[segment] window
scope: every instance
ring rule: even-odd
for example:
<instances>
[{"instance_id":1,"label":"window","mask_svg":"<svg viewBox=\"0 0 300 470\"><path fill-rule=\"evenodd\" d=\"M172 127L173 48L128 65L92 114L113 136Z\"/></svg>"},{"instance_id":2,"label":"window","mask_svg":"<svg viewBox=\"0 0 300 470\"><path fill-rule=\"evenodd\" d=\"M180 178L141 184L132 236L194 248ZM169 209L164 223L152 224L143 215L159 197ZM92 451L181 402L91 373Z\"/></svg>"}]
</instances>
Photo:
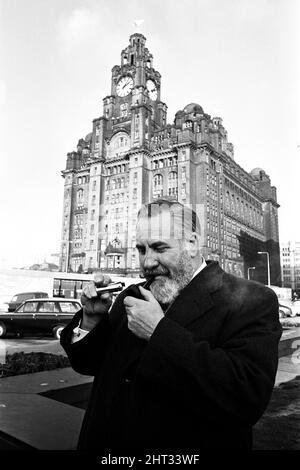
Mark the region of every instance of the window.
<instances>
[{"instance_id":1,"label":"window","mask_svg":"<svg viewBox=\"0 0 300 470\"><path fill-rule=\"evenodd\" d=\"M42 302L38 310L39 313L59 313L59 309L57 303L55 302Z\"/></svg>"},{"instance_id":2,"label":"window","mask_svg":"<svg viewBox=\"0 0 300 470\"><path fill-rule=\"evenodd\" d=\"M189 120L184 123L183 124L183 129L191 129L193 126L193 122Z\"/></svg>"},{"instance_id":3,"label":"window","mask_svg":"<svg viewBox=\"0 0 300 470\"><path fill-rule=\"evenodd\" d=\"M63 313L74 313L78 311L80 309L79 304L77 304L70 302L60 302L60 306L62 314Z\"/></svg>"},{"instance_id":4,"label":"window","mask_svg":"<svg viewBox=\"0 0 300 470\"><path fill-rule=\"evenodd\" d=\"M120 111L121 111L120 113L121 117L126 117L128 113L128 104L126 103L124 103L120 105Z\"/></svg>"},{"instance_id":5,"label":"window","mask_svg":"<svg viewBox=\"0 0 300 470\"><path fill-rule=\"evenodd\" d=\"M96 186L97 184L96 179L94 182L93 180L93 185L92 189L95 190L96 190Z\"/></svg>"},{"instance_id":6,"label":"window","mask_svg":"<svg viewBox=\"0 0 300 470\"><path fill-rule=\"evenodd\" d=\"M34 312L33 313L37 311L37 307L38 303L36 302L27 302L17 311L19 312L30 313Z\"/></svg>"},{"instance_id":7,"label":"window","mask_svg":"<svg viewBox=\"0 0 300 470\"><path fill-rule=\"evenodd\" d=\"M168 178L169 182L172 181L177 181L177 172L170 172Z\"/></svg>"},{"instance_id":8,"label":"window","mask_svg":"<svg viewBox=\"0 0 300 470\"><path fill-rule=\"evenodd\" d=\"M95 232L94 228L94 224L92 224L90 228L90 235L94 235L94 230Z\"/></svg>"},{"instance_id":9,"label":"window","mask_svg":"<svg viewBox=\"0 0 300 470\"><path fill-rule=\"evenodd\" d=\"M163 176L161 174L157 174L156 176L155 174L154 181L154 187L157 188L158 186L162 186L163 182Z\"/></svg>"},{"instance_id":10,"label":"window","mask_svg":"<svg viewBox=\"0 0 300 470\"><path fill-rule=\"evenodd\" d=\"M168 192L169 196L173 195L177 195L177 187L171 187L173 188L168 188Z\"/></svg>"}]
</instances>

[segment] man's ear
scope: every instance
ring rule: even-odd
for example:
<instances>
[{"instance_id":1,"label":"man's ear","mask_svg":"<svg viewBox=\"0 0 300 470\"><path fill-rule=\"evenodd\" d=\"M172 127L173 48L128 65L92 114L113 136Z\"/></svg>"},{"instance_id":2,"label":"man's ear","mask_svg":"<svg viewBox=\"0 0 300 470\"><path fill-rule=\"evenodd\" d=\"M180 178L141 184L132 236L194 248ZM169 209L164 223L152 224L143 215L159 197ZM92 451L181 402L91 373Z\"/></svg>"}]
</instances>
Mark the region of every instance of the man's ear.
<instances>
[{"instance_id":1,"label":"man's ear","mask_svg":"<svg viewBox=\"0 0 300 470\"><path fill-rule=\"evenodd\" d=\"M196 257L199 251L199 236L196 232L192 232L189 238L189 249L191 258L192 258Z\"/></svg>"}]
</instances>

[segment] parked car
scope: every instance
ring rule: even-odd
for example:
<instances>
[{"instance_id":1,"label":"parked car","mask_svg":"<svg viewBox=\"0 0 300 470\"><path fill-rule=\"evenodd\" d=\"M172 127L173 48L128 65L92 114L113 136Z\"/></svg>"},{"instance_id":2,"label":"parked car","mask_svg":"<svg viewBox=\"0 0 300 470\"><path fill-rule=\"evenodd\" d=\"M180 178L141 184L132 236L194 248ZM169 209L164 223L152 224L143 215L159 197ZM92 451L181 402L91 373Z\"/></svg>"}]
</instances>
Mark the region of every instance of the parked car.
<instances>
[{"instance_id":1,"label":"parked car","mask_svg":"<svg viewBox=\"0 0 300 470\"><path fill-rule=\"evenodd\" d=\"M300 314L300 299L297 299L293 301L291 305L291 308L294 314L295 315L299 316Z\"/></svg>"},{"instance_id":2,"label":"parked car","mask_svg":"<svg viewBox=\"0 0 300 470\"><path fill-rule=\"evenodd\" d=\"M290 307L286 305L280 304L279 305L279 318L292 317L296 316L295 315Z\"/></svg>"},{"instance_id":3,"label":"parked car","mask_svg":"<svg viewBox=\"0 0 300 470\"><path fill-rule=\"evenodd\" d=\"M0 337L5 337L9 333L14 333L22 335L25 333L42 333L46 334L51 333L58 340L62 330L65 326L72 319L74 315L81 307L80 301L76 299L48 298L42 298L40 299L29 299L22 303L14 312L8 313L0 313Z\"/></svg>"},{"instance_id":4,"label":"parked car","mask_svg":"<svg viewBox=\"0 0 300 470\"><path fill-rule=\"evenodd\" d=\"M25 300L37 298L49 298L48 293L44 292L40 292L39 291L35 292L27 292L21 293L14 295L10 302L7 302L8 306L8 312L12 312L16 310Z\"/></svg>"}]
</instances>

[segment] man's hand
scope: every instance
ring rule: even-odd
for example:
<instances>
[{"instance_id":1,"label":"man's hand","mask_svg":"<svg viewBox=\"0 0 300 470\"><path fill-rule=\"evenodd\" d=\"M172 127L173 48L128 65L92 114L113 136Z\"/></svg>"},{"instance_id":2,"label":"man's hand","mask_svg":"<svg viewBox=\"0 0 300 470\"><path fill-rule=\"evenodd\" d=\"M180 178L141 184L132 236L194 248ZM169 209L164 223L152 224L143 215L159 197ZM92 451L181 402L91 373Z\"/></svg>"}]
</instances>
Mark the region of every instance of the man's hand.
<instances>
[{"instance_id":1,"label":"man's hand","mask_svg":"<svg viewBox=\"0 0 300 470\"><path fill-rule=\"evenodd\" d=\"M162 308L151 292L139 286L139 288L145 300L140 299L130 296L125 297L124 304L128 319L128 328L137 336L145 340L149 340L158 323L164 316Z\"/></svg>"},{"instance_id":2,"label":"man's hand","mask_svg":"<svg viewBox=\"0 0 300 470\"><path fill-rule=\"evenodd\" d=\"M94 280L87 284L83 290L83 293L81 297L81 302L83 306L83 317L81 325L82 329L90 330L95 327L100 320L103 314L107 313L112 303L112 294L106 293L101 295L97 294L96 289L98 287L104 287L112 282L109 276L100 274L101 273L95 273Z\"/></svg>"}]
</instances>

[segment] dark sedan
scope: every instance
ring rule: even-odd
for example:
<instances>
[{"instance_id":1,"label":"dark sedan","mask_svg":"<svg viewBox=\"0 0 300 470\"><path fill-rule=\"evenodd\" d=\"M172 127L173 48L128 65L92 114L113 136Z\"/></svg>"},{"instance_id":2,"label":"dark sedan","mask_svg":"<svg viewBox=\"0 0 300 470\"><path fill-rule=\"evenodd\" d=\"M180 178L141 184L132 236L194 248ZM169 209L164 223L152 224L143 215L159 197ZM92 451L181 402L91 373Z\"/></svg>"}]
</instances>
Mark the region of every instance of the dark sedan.
<instances>
[{"instance_id":1,"label":"dark sedan","mask_svg":"<svg viewBox=\"0 0 300 470\"><path fill-rule=\"evenodd\" d=\"M60 339L60 334L65 325L72 319L74 315L81 307L80 300L60 298L42 298L40 299L33 299L27 300L14 312L0 314L0 337L5 337L9 333L14 333L23 335L25 333L42 333L46 334L51 333L56 339Z\"/></svg>"}]
</instances>

